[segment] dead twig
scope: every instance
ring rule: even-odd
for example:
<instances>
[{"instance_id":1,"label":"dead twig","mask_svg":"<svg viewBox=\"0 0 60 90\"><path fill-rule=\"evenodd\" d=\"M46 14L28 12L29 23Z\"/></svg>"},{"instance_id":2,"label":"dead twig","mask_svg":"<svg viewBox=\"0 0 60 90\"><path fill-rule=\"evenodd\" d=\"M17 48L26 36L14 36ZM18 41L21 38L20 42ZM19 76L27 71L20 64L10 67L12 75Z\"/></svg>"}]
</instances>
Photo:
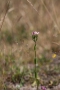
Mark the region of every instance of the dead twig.
<instances>
[{"instance_id":1,"label":"dead twig","mask_svg":"<svg viewBox=\"0 0 60 90\"><path fill-rule=\"evenodd\" d=\"M9 3L11 2L6 2L5 8L6 8L5 14L2 21L0 28L0 32L1 31L4 21L9 9Z\"/></svg>"},{"instance_id":2,"label":"dead twig","mask_svg":"<svg viewBox=\"0 0 60 90\"><path fill-rule=\"evenodd\" d=\"M59 28L56 21L55 21L53 17L49 11L43 0L41 0L41 1L49 15L51 19L57 27L59 33L60 33ZM27 1L38 14L40 15L38 12L38 11L33 5L30 1L31 0L27 0Z\"/></svg>"}]
</instances>

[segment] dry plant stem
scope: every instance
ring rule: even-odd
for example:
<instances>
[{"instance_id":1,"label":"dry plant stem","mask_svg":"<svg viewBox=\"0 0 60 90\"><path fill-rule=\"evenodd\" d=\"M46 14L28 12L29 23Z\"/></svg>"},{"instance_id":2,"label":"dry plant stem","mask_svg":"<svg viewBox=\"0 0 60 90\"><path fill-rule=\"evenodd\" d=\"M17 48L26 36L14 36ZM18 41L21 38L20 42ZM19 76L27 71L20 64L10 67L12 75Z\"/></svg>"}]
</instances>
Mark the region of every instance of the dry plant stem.
<instances>
[{"instance_id":1,"label":"dry plant stem","mask_svg":"<svg viewBox=\"0 0 60 90\"><path fill-rule=\"evenodd\" d=\"M58 27L59 29L59 24L57 19L57 15L54 4L54 0L52 0L52 7L53 13L55 17Z\"/></svg>"},{"instance_id":2,"label":"dry plant stem","mask_svg":"<svg viewBox=\"0 0 60 90\"><path fill-rule=\"evenodd\" d=\"M0 31L1 31L5 18L5 17L7 13L8 12L6 12L3 18L3 19L2 23L0 27Z\"/></svg>"},{"instance_id":3,"label":"dry plant stem","mask_svg":"<svg viewBox=\"0 0 60 90\"><path fill-rule=\"evenodd\" d=\"M60 32L59 29L58 25L54 18L49 11L46 5L45 5L43 0L41 0L45 8L49 15L51 19L57 27L58 31L59 32Z\"/></svg>"},{"instance_id":4,"label":"dry plant stem","mask_svg":"<svg viewBox=\"0 0 60 90\"><path fill-rule=\"evenodd\" d=\"M0 27L0 31L1 31L4 21L9 9L7 9L4 16Z\"/></svg>"},{"instance_id":5,"label":"dry plant stem","mask_svg":"<svg viewBox=\"0 0 60 90\"><path fill-rule=\"evenodd\" d=\"M43 0L41 0L41 1L49 15L51 19L57 27L58 32L60 33L60 31L56 21L55 22L54 18L49 11L46 5L45 5ZM27 0L27 1L38 14L40 15L38 12L37 8L36 10L35 8L31 2L29 1L31 0Z\"/></svg>"}]
</instances>

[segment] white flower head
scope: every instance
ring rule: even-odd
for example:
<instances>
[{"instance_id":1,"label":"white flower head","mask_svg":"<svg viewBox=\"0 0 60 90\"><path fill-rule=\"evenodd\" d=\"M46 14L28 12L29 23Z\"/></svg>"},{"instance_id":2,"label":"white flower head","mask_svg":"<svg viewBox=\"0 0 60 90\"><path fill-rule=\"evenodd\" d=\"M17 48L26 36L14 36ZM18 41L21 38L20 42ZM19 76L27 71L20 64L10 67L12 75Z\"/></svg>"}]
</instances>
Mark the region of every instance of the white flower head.
<instances>
[{"instance_id":1,"label":"white flower head","mask_svg":"<svg viewBox=\"0 0 60 90\"><path fill-rule=\"evenodd\" d=\"M39 32L35 31L33 32L32 33L32 38L35 43L37 41Z\"/></svg>"},{"instance_id":2,"label":"white flower head","mask_svg":"<svg viewBox=\"0 0 60 90\"><path fill-rule=\"evenodd\" d=\"M36 31L35 31L31 34L34 35L38 35L40 33Z\"/></svg>"}]
</instances>

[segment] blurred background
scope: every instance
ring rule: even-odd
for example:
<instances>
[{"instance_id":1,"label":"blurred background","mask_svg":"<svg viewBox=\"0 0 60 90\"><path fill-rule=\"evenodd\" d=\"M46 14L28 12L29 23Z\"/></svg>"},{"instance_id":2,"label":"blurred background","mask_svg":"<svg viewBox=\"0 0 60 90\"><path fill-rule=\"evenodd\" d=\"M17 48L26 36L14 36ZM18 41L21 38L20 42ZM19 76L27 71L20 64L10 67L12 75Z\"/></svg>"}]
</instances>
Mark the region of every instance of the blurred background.
<instances>
[{"instance_id":1,"label":"blurred background","mask_svg":"<svg viewBox=\"0 0 60 90\"><path fill-rule=\"evenodd\" d=\"M25 59L29 61L32 61L33 59L33 48L34 42L32 40L32 33L33 31L37 31L40 32L39 37L37 43L37 53L39 57L45 50L48 51L52 49L54 53L55 52L57 51L59 47L59 42L60 37L59 33L60 33L59 27L60 29L59 23L60 25L60 15L59 11L60 5L60 1L58 0L39 0L41 1L37 0L38 1L34 0L29 0L31 1L27 0L3 0L5 1L0 0L0 53L1 53L5 55L12 53L14 54L14 57L23 61Z\"/></svg>"},{"instance_id":2,"label":"blurred background","mask_svg":"<svg viewBox=\"0 0 60 90\"><path fill-rule=\"evenodd\" d=\"M11 67L14 62L19 66L25 64L29 63L33 63L34 57L34 43L32 39L32 32L34 31L38 31L39 33L37 44L37 57L40 58L42 54L45 55L47 56L45 57L51 57L51 53L55 53L59 54L60 48L60 0L0 0L0 72L1 72L0 74L4 73L5 73L5 74L3 74L4 76L5 77L6 72L4 71L8 71L8 68L5 67ZM0 82L2 82L3 84L3 82L1 79Z\"/></svg>"}]
</instances>

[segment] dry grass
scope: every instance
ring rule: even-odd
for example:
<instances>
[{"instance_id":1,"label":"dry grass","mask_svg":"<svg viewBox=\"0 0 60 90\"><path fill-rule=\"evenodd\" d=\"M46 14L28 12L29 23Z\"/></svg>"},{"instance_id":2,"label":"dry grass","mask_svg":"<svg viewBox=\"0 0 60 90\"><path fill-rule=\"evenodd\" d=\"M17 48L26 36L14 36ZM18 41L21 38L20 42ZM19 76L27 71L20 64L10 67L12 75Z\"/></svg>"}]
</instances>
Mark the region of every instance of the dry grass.
<instances>
[{"instance_id":1,"label":"dry grass","mask_svg":"<svg viewBox=\"0 0 60 90\"><path fill-rule=\"evenodd\" d=\"M46 54L49 58L51 55L51 50L52 50L54 54L56 51L58 55L60 48L60 29L59 31L60 27L60 1L58 0L36 0L38 1L34 0L9 0L9 3L8 0L3 0L5 1L0 0L0 59L1 63L0 63L3 71L3 68L6 72L5 67L6 60L5 62L6 56L8 56L8 64L9 66L12 62L12 58L13 58L14 62L18 63L17 64L17 66L19 62L19 65L22 64L32 63L33 61L34 54L33 51L33 44L34 44L32 40L31 35L32 31L38 31L40 32L37 44L37 54L39 59L43 53L46 52ZM3 77L6 75L2 73L4 72L0 73L3 74ZM9 68L11 67L10 65ZM13 57L11 56L15 56Z\"/></svg>"},{"instance_id":2,"label":"dry grass","mask_svg":"<svg viewBox=\"0 0 60 90\"><path fill-rule=\"evenodd\" d=\"M39 31L40 33L38 43L39 48L38 52L39 54L44 52L45 49L49 49L49 50L55 46L56 48L60 45L57 44L60 44L59 39L60 38L59 35L59 16L60 18L59 13L59 6L58 2L60 2L55 0L51 1L53 0L49 1L51 0L46 1L42 0L44 1L39 0L41 1L32 1L30 0L30 3L29 0L23 1L20 0L19 2L19 0L17 1L12 0L11 2L10 0L8 12L6 14L6 1L3 2L3 4L1 0L1 11L3 8L3 12L1 12L1 25L0 23L1 33L0 31L1 35L1 45L2 43L6 45L4 46L8 49L5 50L8 51L10 50L6 47L8 47L12 49L12 45L14 47L16 47L16 49L23 47L24 48L23 53L26 49L26 46L28 46L28 52L30 47L32 51L32 47L33 43L31 39L31 32L35 30ZM10 41L13 44L11 45L10 46ZM3 45L3 50L2 50L4 53L4 47ZM19 45L23 43L23 46ZM26 56L24 55L23 55L24 57ZM13 35L14 33L14 37ZM8 42L8 46L7 44ZM18 42L18 46L17 44ZM30 51L29 53L31 53ZM22 30L23 29L25 30Z\"/></svg>"}]
</instances>

